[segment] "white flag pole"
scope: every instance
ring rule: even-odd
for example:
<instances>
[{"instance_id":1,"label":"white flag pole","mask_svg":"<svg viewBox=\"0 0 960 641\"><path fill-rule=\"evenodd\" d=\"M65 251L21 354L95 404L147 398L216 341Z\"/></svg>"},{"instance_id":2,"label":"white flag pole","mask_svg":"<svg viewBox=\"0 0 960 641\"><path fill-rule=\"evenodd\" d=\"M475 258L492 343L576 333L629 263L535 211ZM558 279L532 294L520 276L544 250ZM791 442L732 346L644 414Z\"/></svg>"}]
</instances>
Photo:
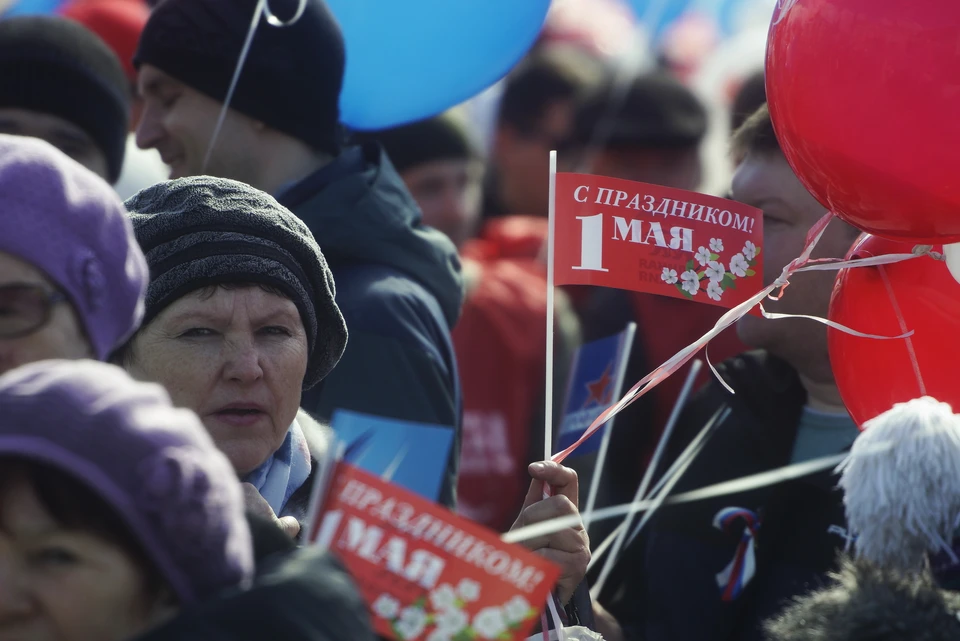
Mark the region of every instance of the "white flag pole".
<instances>
[{"instance_id":1,"label":"white flag pole","mask_svg":"<svg viewBox=\"0 0 960 641\"><path fill-rule=\"evenodd\" d=\"M553 454L553 430L554 354L554 258L556 191L557 152L551 150L549 162L548 231L547 258L546 342L545 392L544 460L549 460Z\"/></svg>"},{"instance_id":2,"label":"white flag pole","mask_svg":"<svg viewBox=\"0 0 960 641\"><path fill-rule=\"evenodd\" d=\"M550 460L553 454L553 410L554 366L554 263L556 184L557 153L554 149L550 152L549 163L548 226L547 257L546 342L544 436L544 460ZM552 592L547 598L548 611L553 621L557 636L559 641L564 641L565 637ZM546 612L541 617L541 626L544 639L549 639ZM549 488L544 486L543 499L549 498Z\"/></svg>"}]
</instances>

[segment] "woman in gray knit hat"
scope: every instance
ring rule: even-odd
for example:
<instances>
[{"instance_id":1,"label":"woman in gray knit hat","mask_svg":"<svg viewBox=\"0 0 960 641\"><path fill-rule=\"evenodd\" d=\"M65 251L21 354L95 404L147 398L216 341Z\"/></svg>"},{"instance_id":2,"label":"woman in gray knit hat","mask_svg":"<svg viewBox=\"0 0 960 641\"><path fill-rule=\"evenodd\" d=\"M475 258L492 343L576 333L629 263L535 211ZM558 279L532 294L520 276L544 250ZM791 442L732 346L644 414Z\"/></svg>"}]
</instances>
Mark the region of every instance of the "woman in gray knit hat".
<instances>
[{"instance_id":1,"label":"woman in gray knit hat","mask_svg":"<svg viewBox=\"0 0 960 641\"><path fill-rule=\"evenodd\" d=\"M176 404L194 410L244 482L248 507L274 517L294 536L305 514L311 486L309 480L325 445L320 426L299 409L302 390L319 382L337 363L346 345L347 330L335 301L334 280L317 243L306 226L270 196L239 182L209 177L193 177L161 183L142 191L126 202L138 241L150 267L144 324L120 355L120 362L136 377L164 384Z\"/></svg>"}]
</instances>

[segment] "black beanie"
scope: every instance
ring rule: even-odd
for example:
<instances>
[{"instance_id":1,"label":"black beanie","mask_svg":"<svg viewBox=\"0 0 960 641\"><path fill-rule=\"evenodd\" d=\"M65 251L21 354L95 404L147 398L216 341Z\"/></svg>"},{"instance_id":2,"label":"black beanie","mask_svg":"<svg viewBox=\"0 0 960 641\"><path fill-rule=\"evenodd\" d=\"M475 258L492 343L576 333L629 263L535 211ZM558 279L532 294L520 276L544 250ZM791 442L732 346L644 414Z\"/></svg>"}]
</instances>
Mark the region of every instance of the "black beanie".
<instances>
[{"instance_id":1,"label":"black beanie","mask_svg":"<svg viewBox=\"0 0 960 641\"><path fill-rule=\"evenodd\" d=\"M333 154L338 151L339 101L345 66L344 41L338 24L322 0L306 0L306 10L293 25L274 26L262 15L229 106L234 109L304 142L317 150ZM225 101L258 1L254 0L163 0L153 11L142 34L134 62L137 67L149 64L218 101ZM269 7L278 20L286 22L295 16L300 0L270 0Z\"/></svg>"},{"instance_id":2,"label":"black beanie","mask_svg":"<svg viewBox=\"0 0 960 641\"><path fill-rule=\"evenodd\" d=\"M480 157L480 152L465 121L451 111L438 116L398 127L378 131L357 133L353 135L353 141L360 143L373 140L379 142L384 148L398 173L428 162L449 159L471 159Z\"/></svg>"},{"instance_id":3,"label":"black beanie","mask_svg":"<svg viewBox=\"0 0 960 641\"><path fill-rule=\"evenodd\" d=\"M661 70L641 75L633 80L619 109L611 114L609 108L613 88L609 82L586 97L577 108L570 143L576 147L588 145L604 119L611 118L609 135L604 144L608 148L674 149L698 146L707 131L707 112L700 100L676 78Z\"/></svg>"},{"instance_id":4,"label":"black beanie","mask_svg":"<svg viewBox=\"0 0 960 641\"><path fill-rule=\"evenodd\" d=\"M90 136L106 156L110 183L116 183L122 168L129 125L130 86L119 59L99 37L75 21L56 16L41 15L12 17L0 21L0 108L17 108L57 116L76 125Z\"/></svg>"}]
</instances>

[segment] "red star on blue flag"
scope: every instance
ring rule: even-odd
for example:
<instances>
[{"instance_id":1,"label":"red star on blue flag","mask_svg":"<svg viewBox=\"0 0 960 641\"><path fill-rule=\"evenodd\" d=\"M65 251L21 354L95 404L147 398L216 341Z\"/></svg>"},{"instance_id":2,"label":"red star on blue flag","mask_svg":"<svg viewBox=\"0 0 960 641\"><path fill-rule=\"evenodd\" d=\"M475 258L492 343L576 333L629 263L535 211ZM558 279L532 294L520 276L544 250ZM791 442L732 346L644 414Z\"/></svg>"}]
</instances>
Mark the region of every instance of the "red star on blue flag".
<instances>
[{"instance_id":1,"label":"red star on blue flag","mask_svg":"<svg viewBox=\"0 0 960 641\"><path fill-rule=\"evenodd\" d=\"M611 402L611 389L612 378L611 373L612 363L609 363L599 379L586 383L589 394L584 404L584 408L588 407L594 404L602 406L608 406Z\"/></svg>"}]
</instances>

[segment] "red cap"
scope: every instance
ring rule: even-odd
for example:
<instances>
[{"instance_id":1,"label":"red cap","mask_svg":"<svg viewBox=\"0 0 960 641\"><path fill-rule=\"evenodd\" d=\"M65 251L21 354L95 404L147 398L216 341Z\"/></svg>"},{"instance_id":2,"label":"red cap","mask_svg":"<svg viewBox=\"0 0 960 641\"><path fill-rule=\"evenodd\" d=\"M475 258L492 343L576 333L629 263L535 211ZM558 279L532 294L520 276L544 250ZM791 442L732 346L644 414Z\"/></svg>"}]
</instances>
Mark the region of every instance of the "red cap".
<instances>
[{"instance_id":1,"label":"red cap","mask_svg":"<svg viewBox=\"0 0 960 641\"><path fill-rule=\"evenodd\" d=\"M72 0L64 5L60 11L61 15L79 22L103 39L119 58L128 77L133 83L136 79L137 72L133 65L133 59L140 36L150 15L150 9L144 0Z\"/></svg>"}]
</instances>

